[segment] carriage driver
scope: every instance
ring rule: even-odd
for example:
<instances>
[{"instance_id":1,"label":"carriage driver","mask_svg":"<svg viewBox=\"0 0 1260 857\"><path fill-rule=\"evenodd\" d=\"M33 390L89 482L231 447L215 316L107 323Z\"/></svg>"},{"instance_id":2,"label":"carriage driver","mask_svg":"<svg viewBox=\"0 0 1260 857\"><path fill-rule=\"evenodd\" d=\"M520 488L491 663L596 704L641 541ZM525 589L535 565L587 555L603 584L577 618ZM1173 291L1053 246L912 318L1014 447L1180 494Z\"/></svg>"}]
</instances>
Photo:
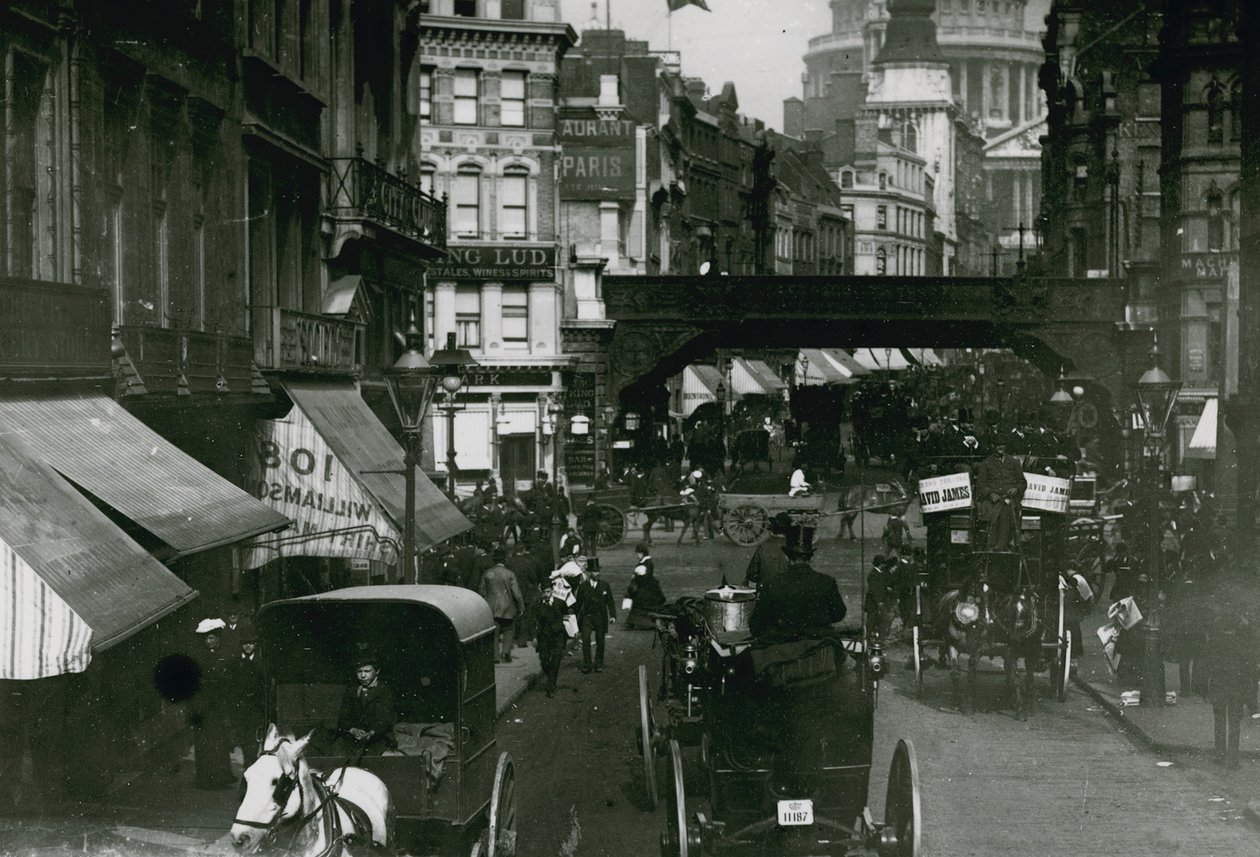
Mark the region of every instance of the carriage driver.
<instances>
[{"instance_id":1,"label":"carriage driver","mask_svg":"<svg viewBox=\"0 0 1260 857\"><path fill-rule=\"evenodd\" d=\"M362 746L366 754L378 755L393 747L392 729L397 720L392 689L380 678L379 659L369 650L362 648L354 663L355 681L346 690L342 698L335 732L343 744L348 740L355 746Z\"/></svg>"},{"instance_id":2,"label":"carriage driver","mask_svg":"<svg viewBox=\"0 0 1260 857\"><path fill-rule=\"evenodd\" d=\"M765 642L785 642L804 639L822 634L844 619L847 609L834 577L815 571L809 563L813 550L814 527L793 522L784 527L785 540L781 550L787 558L786 569L762 582L749 621L749 628L754 637Z\"/></svg>"}]
</instances>

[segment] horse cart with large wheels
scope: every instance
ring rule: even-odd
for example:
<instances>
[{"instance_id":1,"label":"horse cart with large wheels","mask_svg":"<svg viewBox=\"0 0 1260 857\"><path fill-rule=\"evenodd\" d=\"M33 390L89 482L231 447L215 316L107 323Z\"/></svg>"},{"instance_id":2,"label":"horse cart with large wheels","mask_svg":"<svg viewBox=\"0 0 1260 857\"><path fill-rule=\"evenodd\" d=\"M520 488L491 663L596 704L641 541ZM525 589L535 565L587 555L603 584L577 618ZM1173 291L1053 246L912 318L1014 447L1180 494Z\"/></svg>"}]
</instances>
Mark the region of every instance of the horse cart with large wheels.
<instances>
[{"instance_id":1,"label":"horse cart with large wheels","mask_svg":"<svg viewBox=\"0 0 1260 857\"><path fill-rule=\"evenodd\" d=\"M660 848L665 857L704 855L902 855L916 857L921 854L921 800L915 751L909 740L898 741L890 769L883 822L876 822L867 805L873 749L876 688L884 664L859 631L837 630L820 637L776 644L755 641L745 623L756 597L754 591L724 586L705 595L698 647L678 652L677 669L686 676L686 699L696 698L691 707L666 706L666 719L658 726L648 691L646 669L640 666L641 751L653 807L660 792L668 809Z\"/></svg>"},{"instance_id":2,"label":"horse cart with large wheels","mask_svg":"<svg viewBox=\"0 0 1260 857\"><path fill-rule=\"evenodd\" d=\"M779 512L798 514L807 512L821 513L825 497L821 493L796 497L774 494L741 494L724 492L720 495L719 506L721 529L730 540L741 546L755 546L771 536L770 521Z\"/></svg>"},{"instance_id":3,"label":"horse cart with large wheels","mask_svg":"<svg viewBox=\"0 0 1260 857\"><path fill-rule=\"evenodd\" d=\"M976 500L969 470L919 480L919 497L927 532L927 560L913 589L913 616L903 617L911 630L911 660L919 694L923 692L925 672L935 650L939 664L953 666L957 694L958 654L968 653L970 680L975 681L975 666L980 656L1000 655L1021 717L1031 705L1032 674L1046 671L1053 697L1063 702L1069 686L1073 647L1079 646L1068 628L1066 581L1069 576L1066 548L1067 518L1070 480L1025 472L1027 484L1010 543L990 550L988 514ZM1021 691L1014 683L1013 665L1021 658L1025 665L1025 688Z\"/></svg>"},{"instance_id":4,"label":"horse cart with large wheels","mask_svg":"<svg viewBox=\"0 0 1260 857\"><path fill-rule=\"evenodd\" d=\"M458 587L430 585L351 587L267 604L259 611L258 624L266 687L266 716L293 736L311 735L304 757L314 771L332 771L347 763L369 770L387 786L395 829L393 849L413 855L511 857L516 845L516 773L511 754L498 751L496 739L495 622L487 603L475 593ZM379 660L379 677L392 691L396 721L385 741L366 752L339 746L336 732L342 700L355 678L356 658L367 649Z\"/></svg>"},{"instance_id":5,"label":"horse cart with large wheels","mask_svg":"<svg viewBox=\"0 0 1260 857\"><path fill-rule=\"evenodd\" d=\"M596 546L601 549L611 548L621 543L628 529L626 513L631 509L631 494L628 486L614 486L600 489L572 488L572 499L574 510L580 514L588 501L594 503L598 513L598 528L596 532Z\"/></svg>"}]
</instances>

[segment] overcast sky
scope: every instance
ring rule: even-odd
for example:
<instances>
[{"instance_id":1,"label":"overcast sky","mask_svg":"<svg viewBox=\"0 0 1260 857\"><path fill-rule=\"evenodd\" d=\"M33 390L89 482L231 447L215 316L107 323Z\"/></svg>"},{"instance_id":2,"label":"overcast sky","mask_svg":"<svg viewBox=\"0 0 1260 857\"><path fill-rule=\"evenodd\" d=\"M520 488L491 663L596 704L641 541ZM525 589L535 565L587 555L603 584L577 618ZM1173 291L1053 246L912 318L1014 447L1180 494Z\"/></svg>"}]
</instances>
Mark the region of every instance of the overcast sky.
<instances>
[{"instance_id":1,"label":"overcast sky","mask_svg":"<svg viewBox=\"0 0 1260 857\"><path fill-rule=\"evenodd\" d=\"M809 38L830 32L830 12L827 0L707 0L711 13L691 5L667 16L667 0L598 0L596 6L600 29L605 25L605 2L610 4L612 28L625 30L629 38L647 40L654 51L670 48L668 18L672 17L672 49L681 52L683 71L685 75L703 78L715 93L727 80L734 83L743 115L765 121L771 128L782 129L782 99L803 94L800 80ZM563 18L579 32L589 27L593 17L591 0L562 0Z\"/></svg>"}]
</instances>

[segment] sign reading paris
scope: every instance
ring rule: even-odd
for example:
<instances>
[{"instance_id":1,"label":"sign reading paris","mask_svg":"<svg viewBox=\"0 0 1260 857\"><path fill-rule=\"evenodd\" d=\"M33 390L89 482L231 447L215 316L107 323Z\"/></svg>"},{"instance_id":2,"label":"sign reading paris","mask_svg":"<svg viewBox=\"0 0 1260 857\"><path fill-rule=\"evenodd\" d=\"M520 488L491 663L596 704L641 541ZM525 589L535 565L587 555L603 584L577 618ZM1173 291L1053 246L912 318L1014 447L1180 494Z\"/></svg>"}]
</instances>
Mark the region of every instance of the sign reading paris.
<instances>
[{"instance_id":1,"label":"sign reading paris","mask_svg":"<svg viewBox=\"0 0 1260 857\"><path fill-rule=\"evenodd\" d=\"M560 193L562 199L591 200L633 199L635 188L635 153L636 123L629 119L600 118L593 109L565 110L557 120L558 138L563 147L560 163L561 179Z\"/></svg>"},{"instance_id":2,"label":"sign reading paris","mask_svg":"<svg viewBox=\"0 0 1260 857\"><path fill-rule=\"evenodd\" d=\"M429 278L516 280L552 282L555 278L556 251L554 246L488 245L484 246L449 246L447 250L449 258L447 262L434 265L429 272Z\"/></svg>"}]
</instances>

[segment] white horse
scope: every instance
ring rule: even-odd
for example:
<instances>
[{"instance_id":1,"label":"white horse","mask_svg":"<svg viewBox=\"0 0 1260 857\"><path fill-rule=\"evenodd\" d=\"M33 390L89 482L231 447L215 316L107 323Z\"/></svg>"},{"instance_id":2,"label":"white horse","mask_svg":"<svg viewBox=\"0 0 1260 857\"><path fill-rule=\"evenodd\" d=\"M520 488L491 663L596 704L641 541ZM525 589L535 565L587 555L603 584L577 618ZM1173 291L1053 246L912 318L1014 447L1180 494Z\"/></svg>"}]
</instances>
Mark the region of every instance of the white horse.
<instances>
[{"instance_id":1,"label":"white horse","mask_svg":"<svg viewBox=\"0 0 1260 857\"><path fill-rule=\"evenodd\" d=\"M303 755L309 745L311 733L297 740L292 735L281 735L274 724L270 724L259 757L244 773L247 789L230 830L231 843L239 854L254 853L261 845L281 843L286 854L332 857L354 843L390 848L393 837L393 809L387 786L372 772L356 767L341 767L327 775L312 770Z\"/></svg>"}]
</instances>

